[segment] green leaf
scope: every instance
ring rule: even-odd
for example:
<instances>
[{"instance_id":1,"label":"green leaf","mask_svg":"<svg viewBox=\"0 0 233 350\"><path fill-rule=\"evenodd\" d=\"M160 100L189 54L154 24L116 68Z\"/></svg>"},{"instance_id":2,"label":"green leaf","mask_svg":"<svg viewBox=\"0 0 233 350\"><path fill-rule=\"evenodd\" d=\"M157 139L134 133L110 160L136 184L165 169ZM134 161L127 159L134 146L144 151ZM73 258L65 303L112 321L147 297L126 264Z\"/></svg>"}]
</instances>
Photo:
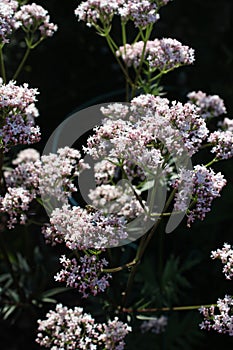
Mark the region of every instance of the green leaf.
<instances>
[{"instance_id":1,"label":"green leaf","mask_svg":"<svg viewBox=\"0 0 233 350\"><path fill-rule=\"evenodd\" d=\"M153 180L149 181L148 181L143 184L140 189L140 192L144 192L144 191L148 190L154 186L155 181Z\"/></svg>"},{"instance_id":2,"label":"green leaf","mask_svg":"<svg viewBox=\"0 0 233 350\"><path fill-rule=\"evenodd\" d=\"M13 306L9 306L3 309L5 310L3 310L4 314L3 319L5 320L15 311L16 307L16 305L11 305Z\"/></svg>"},{"instance_id":3,"label":"green leaf","mask_svg":"<svg viewBox=\"0 0 233 350\"><path fill-rule=\"evenodd\" d=\"M26 272L30 272L30 268L25 258L19 253L17 253L17 257L19 265L19 267L20 269L25 271Z\"/></svg>"},{"instance_id":4,"label":"green leaf","mask_svg":"<svg viewBox=\"0 0 233 350\"><path fill-rule=\"evenodd\" d=\"M139 315L137 315L136 318L140 320L157 320L157 317L153 316Z\"/></svg>"},{"instance_id":5,"label":"green leaf","mask_svg":"<svg viewBox=\"0 0 233 350\"><path fill-rule=\"evenodd\" d=\"M5 274L0 275L0 283L1 283L9 279L10 277L11 279L11 275L9 273L5 273Z\"/></svg>"},{"instance_id":6,"label":"green leaf","mask_svg":"<svg viewBox=\"0 0 233 350\"><path fill-rule=\"evenodd\" d=\"M45 298L47 297L43 298L40 300L46 303L57 303L57 301L56 300L51 298Z\"/></svg>"}]
</instances>

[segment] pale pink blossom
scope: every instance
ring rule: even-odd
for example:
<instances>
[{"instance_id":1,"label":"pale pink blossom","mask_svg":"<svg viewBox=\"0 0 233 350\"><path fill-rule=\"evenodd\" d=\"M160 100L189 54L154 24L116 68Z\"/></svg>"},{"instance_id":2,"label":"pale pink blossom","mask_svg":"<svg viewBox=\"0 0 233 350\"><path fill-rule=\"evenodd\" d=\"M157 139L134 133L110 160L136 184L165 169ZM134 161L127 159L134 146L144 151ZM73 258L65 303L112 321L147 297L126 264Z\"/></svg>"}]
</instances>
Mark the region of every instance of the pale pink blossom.
<instances>
[{"instance_id":1,"label":"pale pink blossom","mask_svg":"<svg viewBox=\"0 0 233 350\"><path fill-rule=\"evenodd\" d=\"M121 322L117 316L112 320L110 320L106 323L97 323L93 317L89 314L85 313L81 307L76 307L73 309L69 309L61 304L57 304L55 311L50 310L46 315L46 320L38 320L39 327L36 342L40 345L55 350L63 349L76 350L101 350L104 348L108 350L123 350L125 345L124 339L128 333L132 330L128 324Z\"/></svg>"},{"instance_id":2,"label":"pale pink blossom","mask_svg":"<svg viewBox=\"0 0 233 350\"><path fill-rule=\"evenodd\" d=\"M217 124L225 131L229 131L233 132L233 119L225 118L223 118L225 119Z\"/></svg>"},{"instance_id":3,"label":"pale pink blossom","mask_svg":"<svg viewBox=\"0 0 233 350\"><path fill-rule=\"evenodd\" d=\"M12 161L13 166L14 165L18 165L22 163L33 162L35 162L39 160L40 158L40 153L35 149L31 148L27 148L27 149L21 151L17 154L17 158Z\"/></svg>"},{"instance_id":4,"label":"pale pink blossom","mask_svg":"<svg viewBox=\"0 0 233 350\"><path fill-rule=\"evenodd\" d=\"M6 182L8 186L16 187L19 186L23 187L32 193L36 193L38 196L42 195L44 199L54 197L59 201L64 202L68 202L68 198L72 193L77 191L77 188L74 184L74 178L78 177L83 170L90 166L82 161L80 151L67 147L58 149L57 154L51 153L48 155L43 155L39 160L21 161L17 167L10 172L7 173ZM26 150L23 156L28 157Z\"/></svg>"},{"instance_id":5,"label":"pale pink blossom","mask_svg":"<svg viewBox=\"0 0 233 350\"><path fill-rule=\"evenodd\" d=\"M225 130L227 131L216 131L210 134L207 141L213 145L213 147L210 151L215 154L217 159L228 159L232 157L233 155L233 131L229 130Z\"/></svg>"},{"instance_id":6,"label":"pale pink blossom","mask_svg":"<svg viewBox=\"0 0 233 350\"><path fill-rule=\"evenodd\" d=\"M204 119L214 117L218 117L219 115L226 114L226 109L224 103L224 101L217 95L208 95L205 93L201 91L196 92L195 91L191 92L187 95L191 103L195 104L198 108L200 114Z\"/></svg>"},{"instance_id":7,"label":"pale pink blossom","mask_svg":"<svg viewBox=\"0 0 233 350\"><path fill-rule=\"evenodd\" d=\"M208 330L214 330L218 332L218 333L227 334L230 336L233 336L233 317L232 313L233 307L233 298L228 295L224 295L226 296L222 299L219 298L217 302L217 307L213 306L206 308L208 307L203 307L199 309L200 313L204 316L204 321L200 324L200 328L203 329L210 331ZM215 313L216 308L219 313Z\"/></svg>"},{"instance_id":8,"label":"pale pink blossom","mask_svg":"<svg viewBox=\"0 0 233 350\"><path fill-rule=\"evenodd\" d=\"M184 211L184 203L186 203L187 199L190 195L190 190L192 189L191 195L192 193L193 204L190 210L187 211L187 215L188 219L187 224L189 226L197 219L203 220L208 212L210 212L211 208L212 202L215 198L220 197L220 193L222 189L226 184L226 181L221 173L216 173L211 169L209 169L202 165L196 165L193 171L188 170L184 170L180 171L179 175L179 179L174 182L174 187L178 189L178 185L182 184L182 191L180 191L176 194L175 199L174 209L178 211Z\"/></svg>"},{"instance_id":9,"label":"pale pink blossom","mask_svg":"<svg viewBox=\"0 0 233 350\"><path fill-rule=\"evenodd\" d=\"M87 23L88 26L96 26L99 21L102 25L109 26L111 23L114 16L117 15L121 17L122 21L126 22L130 20L134 23L136 27L144 27L155 22L160 18L157 12L159 8L155 2L154 3L148 0L109 0L111 1L103 0L88 0L82 2L75 11L75 15L77 16L79 21L81 20Z\"/></svg>"},{"instance_id":10,"label":"pale pink blossom","mask_svg":"<svg viewBox=\"0 0 233 350\"><path fill-rule=\"evenodd\" d=\"M168 71L183 65L188 65L194 63L194 50L186 46L181 44L178 40L169 38L165 38L161 39L156 39L147 41L144 54L144 61L148 62L149 66L152 71L158 70L162 72L164 71ZM144 41L140 41L131 45L129 44L120 47L116 54L122 58L128 66L133 66L138 67L141 61L144 45Z\"/></svg>"},{"instance_id":11,"label":"pale pink blossom","mask_svg":"<svg viewBox=\"0 0 233 350\"><path fill-rule=\"evenodd\" d=\"M48 15L48 11L46 10L41 6L34 3L31 4L20 6L20 9L15 15L16 20L20 22L25 32L29 32L33 33L39 30L41 37L45 38L46 37L51 37L57 30L57 25L50 23L50 16Z\"/></svg>"},{"instance_id":12,"label":"pale pink blossom","mask_svg":"<svg viewBox=\"0 0 233 350\"><path fill-rule=\"evenodd\" d=\"M0 83L0 110L3 122L2 123L2 127L0 129L0 136L2 139L2 145L4 152L8 151L10 147L19 144L31 144L40 141L40 132L39 127L34 125L34 116L36 116L35 112L36 108L35 109L36 96L38 93L37 89L30 89L26 83L21 86L17 86L15 81L11 81L7 84ZM32 114L32 108L34 111Z\"/></svg>"},{"instance_id":13,"label":"pale pink blossom","mask_svg":"<svg viewBox=\"0 0 233 350\"><path fill-rule=\"evenodd\" d=\"M233 249L230 244L224 243L223 248L221 249L217 249L216 251L212 251L211 254L211 258L214 259L220 259L221 261L224 265L223 269L223 273L225 274L226 279L231 280L233 277Z\"/></svg>"},{"instance_id":14,"label":"pale pink blossom","mask_svg":"<svg viewBox=\"0 0 233 350\"><path fill-rule=\"evenodd\" d=\"M68 205L64 205L61 209L56 208L53 211L50 218L50 225L44 228L43 232L46 242L53 244L64 242L68 248L73 250L75 249L84 250L92 248L101 249L111 246L117 246L121 240L127 239L127 234L125 226L125 220L113 215L104 216L100 211L91 212L87 209L79 207L71 207Z\"/></svg>"},{"instance_id":15,"label":"pale pink blossom","mask_svg":"<svg viewBox=\"0 0 233 350\"><path fill-rule=\"evenodd\" d=\"M99 255L93 255L89 256L87 255L81 256L78 261L76 258L68 259L64 254L60 259L63 269L57 273L54 277L56 281L61 282L66 282L67 287L75 288L82 294L83 298L87 298L91 294L95 296L96 295L101 292L104 292L109 285L109 281L108 281L111 277L111 275L102 273L103 268L105 268L108 264L105 258L99 259Z\"/></svg>"},{"instance_id":16,"label":"pale pink blossom","mask_svg":"<svg viewBox=\"0 0 233 350\"><path fill-rule=\"evenodd\" d=\"M109 184L103 184L98 186L94 189L89 191L89 197L92 201L92 205L107 214L111 213L116 215L121 216L128 220L136 217L143 212L143 208L137 199L131 187L127 184L114 186ZM134 191L140 196L140 192L134 187ZM145 200L144 203L145 206Z\"/></svg>"},{"instance_id":17,"label":"pale pink blossom","mask_svg":"<svg viewBox=\"0 0 233 350\"><path fill-rule=\"evenodd\" d=\"M27 212L29 208L29 205L34 198L34 195L27 190L21 187L16 188L8 187L7 192L4 197L0 197L0 213L7 213L8 215L8 222L7 224L10 229L14 228L18 221L21 224L25 224L26 220L26 217L25 212Z\"/></svg>"},{"instance_id":18,"label":"pale pink blossom","mask_svg":"<svg viewBox=\"0 0 233 350\"><path fill-rule=\"evenodd\" d=\"M11 0L1 0L0 5L0 44L5 44L9 42L9 38L13 31L18 28L20 24L19 23L16 19L15 17L15 13L19 5L17 1Z\"/></svg>"}]
</instances>

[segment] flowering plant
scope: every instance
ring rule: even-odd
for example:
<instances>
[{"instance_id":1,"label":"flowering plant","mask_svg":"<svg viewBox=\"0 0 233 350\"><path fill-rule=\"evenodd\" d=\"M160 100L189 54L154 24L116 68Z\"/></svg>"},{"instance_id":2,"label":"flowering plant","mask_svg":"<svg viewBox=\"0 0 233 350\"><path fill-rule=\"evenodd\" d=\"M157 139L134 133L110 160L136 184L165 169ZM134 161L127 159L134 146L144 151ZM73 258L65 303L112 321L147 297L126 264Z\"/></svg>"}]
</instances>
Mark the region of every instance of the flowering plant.
<instances>
[{"instance_id":1,"label":"flowering plant","mask_svg":"<svg viewBox=\"0 0 233 350\"><path fill-rule=\"evenodd\" d=\"M40 346L53 349L113 349L120 350L134 345L133 337L139 329L142 334L150 333L157 338L169 333L176 322L176 316L168 316L171 311L200 309L204 316L201 328L215 330L232 335L232 297L227 295L216 303L221 315L215 315L213 305L181 305L183 292L190 286L186 273L201 261L190 257L183 261L172 254L165 255L165 234L175 230L182 220L186 217L187 230L206 218L211 210L214 200L219 197L227 182L224 176L215 165L231 158L233 140L232 120L225 117L226 109L223 100L217 95L209 95L201 91L188 92L186 102L169 101L161 84L161 78L179 67L194 64L194 50L176 39L167 38L153 39L154 28L160 16L160 9L168 4L169 0L144 1L134 0L89 0L81 2L75 11L78 20L84 22L105 39L123 74L125 81L125 101L95 106L95 113L101 113L101 122L90 131L85 143L79 150L68 144L57 147L56 152L42 154L31 148L22 149L10 164L8 158L16 145L30 145L40 140L40 132L34 121L39 114L35 106L37 91L26 84L18 85L17 79L23 68L31 50L35 49L46 37L51 37L58 28L51 21L47 11L39 5L10 0L4 0L0 6L0 50L1 66L0 105L1 112L0 135L0 176L1 188L0 205L3 272L1 278L1 313L4 319L13 318L26 306L46 309L45 303L57 303L55 310L48 311L44 320L39 319L36 341ZM54 280L63 284L60 288L40 288L39 263L37 272L36 291L25 283L26 272L31 273L27 260L19 252L14 259L4 246L3 231L19 230L20 224L28 230L40 229L40 237L62 256L55 255L62 266L60 272L57 264ZM26 50L21 62L9 81L7 77L3 52L19 29L24 37ZM220 258L225 265L223 271L227 279L232 279L232 250L230 244L225 244L223 249L212 252L212 258ZM71 309L51 297L66 291L74 298ZM46 250L42 242L34 247L34 264L39 261ZM151 256L148 252L151 246L155 247L157 267L151 269ZM112 33L114 25L119 25L120 34L116 39ZM95 185L90 187L88 174L92 171ZM83 180L89 187L85 194L82 189ZM154 286L149 285L154 278ZM185 346L191 342L187 338ZM95 312L92 317L92 305ZM85 312L86 305L90 312Z\"/></svg>"}]
</instances>

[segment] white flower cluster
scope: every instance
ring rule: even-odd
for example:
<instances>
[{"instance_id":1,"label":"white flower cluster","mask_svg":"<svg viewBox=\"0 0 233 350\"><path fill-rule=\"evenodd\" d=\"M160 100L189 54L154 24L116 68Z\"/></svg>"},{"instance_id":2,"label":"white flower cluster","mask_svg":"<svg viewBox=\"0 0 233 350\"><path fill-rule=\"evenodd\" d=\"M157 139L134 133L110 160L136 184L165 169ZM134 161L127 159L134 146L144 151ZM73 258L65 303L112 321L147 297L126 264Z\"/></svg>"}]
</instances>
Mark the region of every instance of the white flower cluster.
<instances>
[{"instance_id":1,"label":"white flower cluster","mask_svg":"<svg viewBox=\"0 0 233 350\"><path fill-rule=\"evenodd\" d=\"M92 201L92 205L107 214L111 213L116 215L121 216L128 220L132 219L136 217L143 212L143 209L139 202L136 198L132 190L129 186L122 186L118 185L116 186L108 184L102 184L104 185L97 186L94 190L90 190L89 197ZM135 192L138 192L139 196L139 191L135 188Z\"/></svg>"},{"instance_id":2,"label":"white flower cluster","mask_svg":"<svg viewBox=\"0 0 233 350\"><path fill-rule=\"evenodd\" d=\"M224 265L223 269L223 273L225 274L226 279L231 280L233 276L233 249L230 244L224 243L224 245L222 249L217 249L216 251L212 251L211 254L211 258L214 259L220 259L221 261Z\"/></svg>"},{"instance_id":3,"label":"white flower cluster","mask_svg":"<svg viewBox=\"0 0 233 350\"><path fill-rule=\"evenodd\" d=\"M174 209L178 211L182 211L187 208L186 204L191 195L193 201L192 205L192 209L188 210L187 215L188 219L187 224L189 226L197 219L203 220L208 212L210 212L211 208L212 201L216 198L220 196L220 192L225 185L226 185L226 181L221 173L215 173L212 169L208 169L204 166L196 165L193 171L182 169L179 174L179 178L174 182L174 187L178 189L178 185L182 184L182 191L180 191L176 194L175 199Z\"/></svg>"},{"instance_id":4,"label":"white flower cluster","mask_svg":"<svg viewBox=\"0 0 233 350\"><path fill-rule=\"evenodd\" d=\"M181 44L178 40L169 38L164 38L162 39L156 39L152 41L147 41L146 46L144 52L144 60L147 61L150 67L153 71L157 70L162 71L168 71L183 65L188 65L194 63L194 51L193 49ZM122 46L117 50L116 55L122 58L129 67L133 65L136 69L140 64L142 55L143 55L144 43L142 40L131 45L129 44Z\"/></svg>"},{"instance_id":5,"label":"white flower cluster","mask_svg":"<svg viewBox=\"0 0 233 350\"><path fill-rule=\"evenodd\" d=\"M31 149L27 150L21 151L15 161L16 168L5 173L5 178L7 189L6 195L0 198L0 211L8 213L10 216L8 223L11 229L16 222L16 219L19 213L25 215L25 211L29 210L29 204L33 199L42 197L43 200L51 199L55 198L58 203L68 203L68 197L77 190L73 182L74 178L78 176L80 172L89 167L89 165L84 163L80 158L81 156L79 151L67 147L59 148L57 154L44 155L38 160L39 155L37 151ZM21 193L25 194L27 199L26 206L19 205L17 204L22 202ZM10 200L11 195L14 191L15 196L15 200Z\"/></svg>"},{"instance_id":6,"label":"white flower cluster","mask_svg":"<svg viewBox=\"0 0 233 350\"><path fill-rule=\"evenodd\" d=\"M218 332L219 333L228 334L229 336L233 336L233 317L232 313L233 307L233 298L228 295L224 295L226 296L222 299L219 298L217 302L217 308L219 311L218 315L215 312L215 307L213 306L207 308L205 307L200 308L200 312L204 317L204 321L200 324L200 328L202 329L209 330L214 330Z\"/></svg>"},{"instance_id":7,"label":"white flower cluster","mask_svg":"<svg viewBox=\"0 0 233 350\"><path fill-rule=\"evenodd\" d=\"M2 146L4 151L7 152L11 146L19 144L29 144L37 142L40 140L40 134L39 127L34 125L34 118L38 116L38 111L35 106L36 98L38 93L37 89L32 89L28 87L28 83L21 86L17 86L15 81L10 81L7 85L0 81L0 112L1 118L0 137L2 141Z\"/></svg>"},{"instance_id":8,"label":"white flower cluster","mask_svg":"<svg viewBox=\"0 0 233 350\"><path fill-rule=\"evenodd\" d=\"M201 91L196 92L195 91L191 92L187 95L191 103L195 104L198 108L200 114L204 119L214 117L218 117L219 115L226 114L226 109L224 103L224 101L217 95L208 95L205 93Z\"/></svg>"},{"instance_id":9,"label":"white flower cluster","mask_svg":"<svg viewBox=\"0 0 233 350\"><path fill-rule=\"evenodd\" d=\"M77 16L79 21L81 20L87 23L88 26L93 26L97 25L100 20L100 23L108 26L110 25L114 15L118 15L121 17L122 21L126 22L130 20L133 21L135 26L143 28L149 24L154 23L159 19L158 13L159 7L156 3L148 0L106 0L88 0L82 2L75 11L75 15ZM164 4L159 5L163 6Z\"/></svg>"},{"instance_id":10,"label":"white flower cluster","mask_svg":"<svg viewBox=\"0 0 233 350\"><path fill-rule=\"evenodd\" d=\"M73 309L69 309L61 304L57 304L55 311L49 311L46 316L46 320L38 320L39 325L36 342L45 347L54 350L68 349L71 350L100 350L104 349L109 350L123 350L125 344L124 339L129 332L131 332L131 327L127 324L122 322L116 317L112 320L110 320L106 323L97 323L93 317L90 314L84 313L82 307L76 307Z\"/></svg>"},{"instance_id":11,"label":"white flower cluster","mask_svg":"<svg viewBox=\"0 0 233 350\"><path fill-rule=\"evenodd\" d=\"M57 25L54 24L50 22L50 16L48 15L48 11L46 10L41 6L34 3L30 4L21 6L20 10L15 14L15 17L22 27L24 31L33 33L37 31L38 29L42 38L49 37L53 36L54 32L57 31Z\"/></svg>"},{"instance_id":12,"label":"white flower cluster","mask_svg":"<svg viewBox=\"0 0 233 350\"><path fill-rule=\"evenodd\" d=\"M73 250L77 249L84 250L93 248L98 249L103 249L107 247L117 246L120 240L124 240L128 236L124 225L125 221L115 215L116 216L111 215L105 216L99 211L93 212L88 212L88 210L80 207L71 207L67 205L63 205L61 209L56 208L52 213L50 219L50 225L44 229L43 233L47 242L53 244L64 242L69 249Z\"/></svg>"}]
</instances>

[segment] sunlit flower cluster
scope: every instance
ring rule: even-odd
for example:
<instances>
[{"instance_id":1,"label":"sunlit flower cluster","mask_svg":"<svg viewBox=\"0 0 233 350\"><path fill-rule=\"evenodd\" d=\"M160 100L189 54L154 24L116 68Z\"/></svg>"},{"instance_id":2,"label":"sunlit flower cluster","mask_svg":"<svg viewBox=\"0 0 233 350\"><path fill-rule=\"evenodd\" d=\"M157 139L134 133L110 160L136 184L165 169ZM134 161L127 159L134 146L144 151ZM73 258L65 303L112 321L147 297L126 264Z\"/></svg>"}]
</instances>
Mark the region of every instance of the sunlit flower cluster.
<instances>
[{"instance_id":1,"label":"sunlit flower cluster","mask_svg":"<svg viewBox=\"0 0 233 350\"><path fill-rule=\"evenodd\" d=\"M89 166L79 159L81 156L79 151L67 147L58 149L57 154L44 155L38 160L39 156L38 152L32 149L21 151L15 161L16 167L10 171L5 172L5 180L8 191L2 199L2 205L5 210L10 216L9 224L12 222L13 212L15 211L14 224L19 210L21 208L21 214L25 217L29 203L35 198L42 198L45 202L44 204L46 208L46 200L55 198L58 203L68 203L68 197L77 190L73 182L74 178L78 176L82 171ZM11 196L12 190L17 195L19 190L27 197L27 206L17 206L17 200L11 201L11 205L9 205L9 196Z\"/></svg>"},{"instance_id":2,"label":"sunlit flower cluster","mask_svg":"<svg viewBox=\"0 0 233 350\"><path fill-rule=\"evenodd\" d=\"M227 295L222 299L218 298L217 304L217 308L219 312L217 315L215 312L215 306L207 307L209 308L205 307L200 308L200 313L204 316L204 320L200 325L201 329L211 330L215 330L219 333L228 334L229 336L233 336L233 316L232 312L233 308L233 299L231 296Z\"/></svg>"},{"instance_id":3,"label":"sunlit flower cluster","mask_svg":"<svg viewBox=\"0 0 233 350\"><path fill-rule=\"evenodd\" d=\"M121 218L119 218L115 215L104 216L100 211L90 212L86 209L79 207L72 207L65 205L60 209L56 208L52 213L50 219L50 225L44 229L44 235L47 242L53 244L64 242L68 248L73 250L75 249L84 250L92 248L98 249L115 246L119 245L119 241L127 238L127 233L125 227L125 221Z\"/></svg>"},{"instance_id":4,"label":"sunlit flower cluster","mask_svg":"<svg viewBox=\"0 0 233 350\"><path fill-rule=\"evenodd\" d=\"M233 131L229 130L225 130L227 131L216 131L210 134L208 140L214 147L212 148L211 152L215 154L218 159L228 159L232 157L233 155Z\"/></svg>"},{"instance_id":5,"label":"sunlit flower cluster","mask_svg":"<svg viewBox=\"0 0 233 350\"><path fill-rule=\"evenodd\" d=\"M224 103L224 101L217 95L208 95L205 93L201 91L196 92L195 91L191 92L187 95L191 103L194 103L198 108L200 114L204 119L214 117L218 117L218 116L226 113L226 109Z\"/></svg>"},{"instance_id":6,"label":"sunlit flower cluster","mask_svg":"<svg viewBox=\"0 0 233 350\"><path fill-rule=\"evenodd\" d=\"M15 14L15 17L17 21L21 24L24 31L32 33L37 32L35 31L39 29L41 37L51 37L57 29L57 25L50 23L50 16L48 15L48 11L46 10L41 6L34 3L30 4L21 6L20 10Z\"/></svg>"},{"instance_id":7,"label":"sunlit flower cluster","mask_svg":"<svg viewBox=\"0 0 233 350\"><path fill-rule=\"evenodd\" d=\"M9 42L9 37L11 34L13 30L18 28L20 24L16 21L15 16L14 16L19 4L18 3L17 1L11 0L1 0L0 5L0 44L5 44Z\"/></svg>"},{"instance_id":8,"label":"sunlit flower cluster","mask_svg":"<svg viewBox=\"0 0 233 350\"><path fill-rule=\"evenodd\" d=\"M4 151L8 151L10 146L20 144L29 144L37 142L40 140L40 134L39 127L34 125L34 117L38 115L38 112L34 104L36 100L36 96L38 93L37 89L30 89L26 83L18 87L14 81L10 81L7 85L0 82L0 115L1 121L0 136L2 140L2 146Z\"/></svg>"},{"instance_id":9,"label":"sunlit flower cluster","mask_svg":"<svg viewBox=\"0 0 233 350\"><path fill-rule=\"evenodd\" d=\"M107 259L99 259L97 255L90 255L92 256L85 255L79 258L78 262L76 258L68 259L64 254L60 259L63 269L56 274L55 280L59 282L66 282L66 286L78 289L79 293L82 293L83 298L87 298L91 294L95 296L100 292L104 292L109 285L108 279L112 276L109 274L105 274L101 273L102 269L108 265Z\"/></svg>"},{"instance_id":10,"label":"sunlit flower cluster","mask_svg":"<svg viewBox=\"0 0 233 350\"><path fill-rule=\"evenodd\" d=\"M226 185L226 181L221 173L215 173L212 169L208 169L204 166L196 165L193 171L183 169L179 175L179 179L174 182L174 187L178 189L178 185L182 184L182 191L180 191L176 194L174 208L178 211L183 211L185 208L184 202L185 204L189 199L190 193L192 196L192 203L191 201L192 208L188 210L187 215L188 219L187 224L189 226L197 219L203 220L208 212L211 210L212 201L216 198L220 196L220 192L225 185Z\"/></svg>"},{"instance_id":11,"label":"sunlit flower cluster","mask_svg":"<svg viewBox=\"0 0 233 350\"><path fill-rule=\"evenodd\" d=\"M128 22L126 21L131 20L133 21L135 26L138 27L145 27L150 24L154 23L159 19L159 15L157 12L158 8L156 4L148 0L126 0L118 10L118 14L122 17L123 21Z\"/></svg>"},{"instance_id":12,"label":"sunlit flower cluster","mask_svg":"<svg viewBox=\"0 0 233 350\"><path fill-rule=\"evenodd\" d=\"M108 184L105 184L98 186L94 189L90 190L89 197L92 201L92 205L107 214L111 213L126 218L127 220L132 219L138 216L143 210L143 209L139 202L136 198L134 193L131 187L127 186L126 184L122 186L120 185L115 186ZM139 190L138 192L135 187L134 191L139 195Z\"/></svg>"},{"instance_id":13,"label":"sunlit flower cluster","mask_svg":"<svg viewBox=\"0 0 233 350\"><path fill-rule=\"evenodd\" d=\"M217 249L216 251L212 251L211 254L211 258L214 259L220 259L221 261L224 265L223 269L223 273L225 274L226 279L231 280L233 276L233 250L230 244L225 243L222 249Z\"/></svg>"},{"instance_id":14,"label":"sunlit flower cluster","mask_svg":"<svg viewBox=\"0 0 233 350\"><path fill-rule=\"evenodd\" d=\"M170 119L172 123L179 131L182 138L184 144L190 155L192 155L198 151L201 145L208 135L209 131L204 120L201 118L196 109L193 105L189 103L185 103L184 105L179 102L172 102L172 105L170 109Z\"/></svg>"},{"instance_id":15,"label":"sunlit flower cluster","mask_svg":"<svg viewBox=\"0 0 233 350\"><path fill-rule=\"evenodd\" d=\"M39 160L40 158L40 154L36 149L30 148L28 148L21 151L17 154L17 158L12 161L13 166L14 165L18 165L22 163L33 162L35 162Z\"/></svg>"},{"instance_id":16,"label":"sunlit flower cluster","mask_svg":"<svg viewBox=\"0 0 233 350\"><path fill-rule=\"evenodd\" d=\"M168 71L180 66L192 64L194 61L194 50L187 46L183 45L175 39L167 38L162 39L156 39L152 41L149 40L146 44L145 50L144 47L144 42L142 41L137 42L131 45L129 44L120 47L116 54L122 58L128 66L138 67L140 64L144 49L144 60L147 61L151 69L155 70L164 71Z\"/></svg>"},{"instance_id":17,"label":"sunlit flower cluster","mask_svg":"<svg viewBox=\"0 0 233 350\"><path fill-rule=\"evenodd\" d=\"M0 197L0 213L7 213L9 218L7 224L10 229L14 228L18 221L21 224L25 224L26 220L26 215L23 213L28 211L29 207L29 205L34 198L34 195L27 190L21 187L16 188L8 187L7 192L4 197Z\"/></svg>"},{"instance_id":18,"label":"sunlit flower cluster","mask_svg":"<svg viewBox=\"0 0 233 350\"><path fill-rule=\"evenodd\" d=\"M114 162L120 159L124 165L128 162L138 166L138 170L149 171L159 171L162 167L165 174L167 172L166 164L163 164L162 144L173 154L181 154L185 152L190 156L197 152L203 142L207 138L208 130L205 121L197 114L196 107L190 103L182 104L174 101L170 107L169 102L166 98L155 97L151 95L141 95L132 100L128 111L129 115L128 121L125 117L126 115L126 110L117 106L113 112L114 104L103 112L109 117L102 120L102 126L95 128L95 134L88 138L87 145L84 150L96 159L100 160L107 157L110 161ZM117 111L119 111L118 120L116 117Z\"/></svg>"},{"instance_id":19,"label":"sunlit flower cluster","mask_svg":"<svg viewBox=\"0 0 233 350\"><path fill-rule=\"evenodd\" d=\"M148 0L129 0L125 1L121 0L112 0L108 1L104 0L88 0L82 2L75 11L75 13L79 20L86 22L88 26L97 25L99 20L103 24L109 26L111 22L114 15L119 15L124 22L131 20L133 21L136 27L144 27L149 24L154 23L160 18L157 12L159 8L157 4ZM166 4L164 2L159 5L162 6Z\"/></svg>"},{"instance_id":20,"label":"sunlit flower cluster","mask_svg":"<svg viewBox=\"0 0 233 350\"><path fill-rule=\"evenodd\" d=\"M229 131L233 132L233 119L225 118L224 119L224 120L219 122L218 124L225 132L226 130Z\"/></svg>"},{"instance_id":21,"label":"sunlit flower cluster","mask_svg":"<svg viewBox=\"0 0 233 350\"><path fill-rule=\"evenodd\" d=\"M77 350L75 349L86 350L102 350L103 348L111 350L123 350L125 345L124 340L125 336L132 330L126 323L120 322L116 316L114 320L109 320L106 324L98 323L95 320L90 314L84 313L83 309L79 307L75 307L74 309L69 309L61 304L57 304L55 311L49 311L46 316L46 320L38 320L39 325L36 342L43 346L55 350L64 349Z\"/></svg>"}]
</instances>

